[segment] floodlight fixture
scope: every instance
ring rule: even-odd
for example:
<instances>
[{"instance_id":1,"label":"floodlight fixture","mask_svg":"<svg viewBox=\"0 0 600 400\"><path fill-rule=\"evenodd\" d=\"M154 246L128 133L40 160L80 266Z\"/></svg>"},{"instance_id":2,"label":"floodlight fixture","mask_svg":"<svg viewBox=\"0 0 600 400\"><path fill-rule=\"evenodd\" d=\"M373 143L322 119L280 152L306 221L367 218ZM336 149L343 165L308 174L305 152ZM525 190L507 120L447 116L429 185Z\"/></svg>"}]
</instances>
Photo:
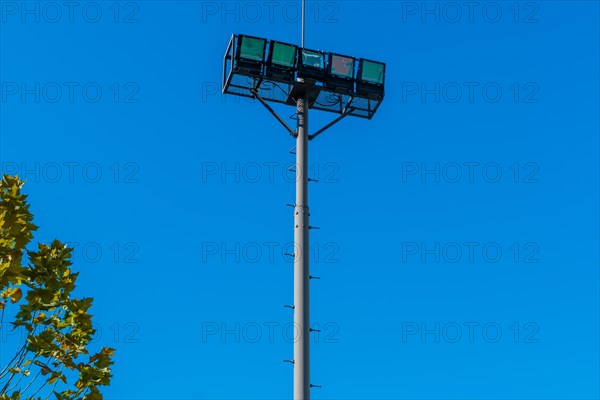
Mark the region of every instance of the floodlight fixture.
<instances>
[{"instance_id":1,"label":"floodlight fixture","mask_svg":"<svg viewBox=\"0 0 600 400\"><path fill-rule=\"evenodd\" d=\"M329 74L334 77L339 78L352 79L354 75L354 66L355 60L353 57L338 55L331 52L329 60Z\"/></svg>"},{"instance_id":2,"label":"floodlight fixture","mask_svg":"<svg viewBox=\"0 0 600 400\"><path fill-rule=\"evenodd\" d=\"M384 92L385 70L386 65L384 63L361 58L359 62L359 66L356 85L356 93L366 96L373 95L383 99Z\"/></svg>"},{"instance_id":3,"label":"floodlight fixture","mask_svg":"<svg viewBox=\"0 0 600 400\"><path fill-rule=\"evenodd\" d=\"M325 53L321 51L311 50L303 48L300 51L298 63L298 77L311 79L322 82L324 80L326 71L326 66Z\"/></svg>"},{"instance_id":4,"label":"floodlight fixture","mask_svg":"<svg viewBox=\"0 0 600 400\"><path fill-rule=\"evenodd\" d=\"M354 80L355 58L353 57L330 53L328 62L326 86L334 89L340 92L354 92Z\"/></svg>"},{"instance_id":5,"label":"floodlight fixture","mask_svg":"<svg viewBox=\"0 0 600 400\"><path fill-rule=\"evenodd\" d=\"M261 75L262 73L264 62L266 46L266 39L244 35L239 35L236 50L236 63L235 68L238 70L244 71L251 74Z\"/></svg>"},{"instance_id":6,"label":"floodlight fixture","mask_svg":"<svg viewBox=\"0 0 600 400\"><path fill-rule=\"evenodd\" d=\"M275 80L280 80L286 82L293 82L295 78L296 61L297 57L298 47L294 45L276 41L270 41L266 72L266 76Z\"/></svg>"}]
</instances>

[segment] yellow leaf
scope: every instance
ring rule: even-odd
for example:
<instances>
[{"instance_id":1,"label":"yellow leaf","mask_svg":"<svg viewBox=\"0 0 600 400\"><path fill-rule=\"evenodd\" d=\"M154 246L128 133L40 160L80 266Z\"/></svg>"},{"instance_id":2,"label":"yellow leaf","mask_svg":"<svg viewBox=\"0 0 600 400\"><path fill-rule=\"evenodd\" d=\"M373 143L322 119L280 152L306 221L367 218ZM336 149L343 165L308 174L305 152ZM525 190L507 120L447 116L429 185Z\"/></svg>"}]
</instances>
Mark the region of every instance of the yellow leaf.
<instances>
[{"instance_id":1,"label":"yellow leaf","mask_svg":"<svg viewBox=\"0 0 600 400\"><path fill-rule=\"evenodd\" d=\"M20 288L14 288L13 291L14 292L10 295L11 301L13 304L17 302L21 299L22 295L22 292Z\"/></svg>"}]
</instances>

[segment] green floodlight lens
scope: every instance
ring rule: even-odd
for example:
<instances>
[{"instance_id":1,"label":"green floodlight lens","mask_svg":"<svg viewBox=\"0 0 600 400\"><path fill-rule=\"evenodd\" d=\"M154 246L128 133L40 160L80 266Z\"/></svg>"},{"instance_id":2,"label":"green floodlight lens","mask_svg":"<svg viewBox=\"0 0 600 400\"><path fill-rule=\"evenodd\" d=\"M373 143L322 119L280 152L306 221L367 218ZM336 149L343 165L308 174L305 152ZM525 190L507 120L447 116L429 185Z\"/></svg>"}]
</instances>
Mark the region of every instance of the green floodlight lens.
<instances>
[{"instance_id":1,"label":"green floodlight lens","mask_svg":"<svg viewBox=\"0 0 600 400\"><path fill-rule=\"evenodd\" d=\"M296 48L295 46L276 42L273 42L272 63L281 66L293 68L295 64Z\"/></svg>"},{"instance_id":2,"label":"green floodlight lens","mask_svg":"<svg viewBox=\"0 0 600 400\"><path fill-rule=\"evenodd\" d=\"M242 36L241 44L240 49L240 57L246 59L258 61L262 62L264 60L265 42L263 39L260 39L246 36Z\"/></svg>"},{"instance_id":3,"label":"green floodlight lens","mask_svg":"<svg viewBox=\"0 0 600 400\"><path fill-rule=\"evenodd\" d=\"M302 49L302 61L303 65L321 69L325 69L324 63L324 59L323 54L304 49Z\"/></svg>"},{"instance_id":4,"label":"green floodlight lens","mask_svg":"<svg viewBox=\"0 0 600 400\"><path fill-rule=\"evenodd\" d=\"M370 61L366 60L363 60L362 65L362 80L366 82L380 85L383 84L384 74L384 64Z\"/></svg>"},{"instance_id":5,"label":"green floodlight lens","mask_svg":"<svg viewBox=\"0 0 600 400\"><path fill-rule=\"evenodd\" d=\"M341 56L332 54L331 59L331 73L334 75L345 78L353 78L354 68L354 59L350 57Z\"/></svg>"}]
</instances>

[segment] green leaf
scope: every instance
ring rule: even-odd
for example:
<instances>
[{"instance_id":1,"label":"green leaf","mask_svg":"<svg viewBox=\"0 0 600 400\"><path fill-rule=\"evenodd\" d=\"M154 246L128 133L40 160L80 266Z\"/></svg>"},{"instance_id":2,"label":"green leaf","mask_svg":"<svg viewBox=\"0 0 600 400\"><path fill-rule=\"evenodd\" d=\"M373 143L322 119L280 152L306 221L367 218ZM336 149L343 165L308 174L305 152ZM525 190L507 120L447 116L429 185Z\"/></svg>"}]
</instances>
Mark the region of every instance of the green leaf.
<instances>
[{"instance_id":1,"label":"green leaf","mask_svg":"<svg viewBox=\"0 0 600 400\"><path fill-rule=\"evenodd\" d=\"M94 330L89 310L92 306L92 297L78 298L73 295L79 273L72 268L73 250L56 239L51 244L38 243L34 252L29 244L37 227L33 221L26 195L21 192L24 182L15 176L3 175L0 181L0 310L4 310L8 301L19 304L18 312L10 314L14 320L9 321L14 329L25 335L25 348L19 362L7 371L13 374L33 375L39 373L46 378L40 381L59 384L53 392L58 400L103 399L98 388L109 385L112 377L110 368L113 364L114 349L104 348L97 354L88 355L89 347L93 338ZM17 391L8 396L0 384L0 400L21 399L21 393ZM3 355L7 349L3 346Z\"/></svg>"}]
</instances>

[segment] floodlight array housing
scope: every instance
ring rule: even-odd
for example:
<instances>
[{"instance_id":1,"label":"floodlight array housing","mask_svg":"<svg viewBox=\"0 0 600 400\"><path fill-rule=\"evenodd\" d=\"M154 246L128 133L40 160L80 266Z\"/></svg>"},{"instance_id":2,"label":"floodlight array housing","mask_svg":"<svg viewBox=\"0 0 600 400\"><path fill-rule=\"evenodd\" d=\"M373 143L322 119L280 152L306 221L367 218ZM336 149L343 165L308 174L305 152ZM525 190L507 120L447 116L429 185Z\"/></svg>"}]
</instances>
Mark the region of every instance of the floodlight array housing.
<instances>
[{"instance_id":1,"label":"floodlight array housing","mask_svg":"<svg viewBox=\"0 0 600 400\"><path fill-rule=\"evenodd\" d=\"M309 108L372 119L384 97L385 63L299 47L292 44L245 35L233 35L225 54L223 72L223 92L253 98L256 94L265 100L296 106L295 99L302 95L309 96Z\"/></svg>"}]
</instances>

